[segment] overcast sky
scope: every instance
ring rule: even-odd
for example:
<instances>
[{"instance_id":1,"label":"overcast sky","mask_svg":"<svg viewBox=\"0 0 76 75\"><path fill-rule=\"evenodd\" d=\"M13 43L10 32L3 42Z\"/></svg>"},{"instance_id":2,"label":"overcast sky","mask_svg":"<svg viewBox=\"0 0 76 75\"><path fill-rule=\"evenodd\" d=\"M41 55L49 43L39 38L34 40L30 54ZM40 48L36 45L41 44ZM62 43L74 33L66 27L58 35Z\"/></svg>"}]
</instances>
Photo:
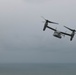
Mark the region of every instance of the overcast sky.
<instances>
[{"instance_id":1,"label":"overcast sky","mask_svg":"<svg viewBox=\"0 0 76 75\"><path fill-rule=\"evenodd\" d=\"M55 28L56 28L61 31L62 31L66 32L71 33L71 32L63 27L65 25L71 28L72 28L76 29L76 1L74 0L0 0L0 63L76 63L76 35L73 40L74 41L70 41L70 37L68 36L66 36L61 39L59 39L53 36L53 31L48 29L46 29L45 33L43 30L44 23L41 22L44 21L41 17L42 16L46 17L45 18L59 23L59 25L48 24L52 27Z\"/></svg>"}]
</instances>

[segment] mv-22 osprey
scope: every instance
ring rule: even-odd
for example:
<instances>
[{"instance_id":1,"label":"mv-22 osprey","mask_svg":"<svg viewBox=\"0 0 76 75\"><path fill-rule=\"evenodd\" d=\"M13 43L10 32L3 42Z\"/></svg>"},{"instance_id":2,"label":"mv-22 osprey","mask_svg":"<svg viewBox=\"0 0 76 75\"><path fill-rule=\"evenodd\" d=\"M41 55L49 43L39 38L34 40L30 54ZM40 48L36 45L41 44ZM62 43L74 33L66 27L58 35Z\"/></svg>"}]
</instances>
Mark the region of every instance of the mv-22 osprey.
<instances>
[{"instance_id":1,"label":"mv-22 osprey","mask_svg":"<svg viewBox=\"0 0 76 75\"><path fill-rule=\"evenodd\" d=\"M48 20L43 17L42 17L45 21L44 27L43 30L44 32L46 28L48 28L54 31L54 32L53 36L61 39L63 35L66 35L71 37L70 40L71 42L75 34L76 30L70 28L66 26L63 26L66 28L70 30L71 31L73 32L71 34L64 32L58 30L48 26L48 23L57 24L59 23L53 22Z\"/></svg>"}]
</instances>

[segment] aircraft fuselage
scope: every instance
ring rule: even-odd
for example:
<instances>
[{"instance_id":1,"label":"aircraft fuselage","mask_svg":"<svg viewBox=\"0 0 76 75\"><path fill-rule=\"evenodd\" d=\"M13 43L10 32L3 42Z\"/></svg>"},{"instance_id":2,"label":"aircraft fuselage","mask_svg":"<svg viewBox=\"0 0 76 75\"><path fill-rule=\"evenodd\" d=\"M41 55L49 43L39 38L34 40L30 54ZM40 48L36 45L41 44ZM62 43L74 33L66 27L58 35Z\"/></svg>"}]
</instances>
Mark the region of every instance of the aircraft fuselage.
<instances>
[{"instance_id":1,"label":"aircraft fuselage","mask_svg":"<svg viewBox=\"0 0 76 75\"><path fill-rule=\"evenodd\" d=\"M61 36L61 32L57 31L55 31L53 35L53 36L59 38L63 38Z\"/></svg>"}]
</instances>

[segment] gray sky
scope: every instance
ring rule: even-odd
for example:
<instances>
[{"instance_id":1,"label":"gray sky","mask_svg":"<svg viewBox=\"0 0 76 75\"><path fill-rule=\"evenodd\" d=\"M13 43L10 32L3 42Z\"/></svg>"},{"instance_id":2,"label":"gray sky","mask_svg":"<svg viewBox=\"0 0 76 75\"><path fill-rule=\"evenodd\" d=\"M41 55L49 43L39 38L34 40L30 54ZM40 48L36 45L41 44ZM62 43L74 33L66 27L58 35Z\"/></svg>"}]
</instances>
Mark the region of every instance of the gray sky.
<instances>
[{"instance_id":1,"label":"gray sky","mask_svg":"<svg viewBox=\"0 0 76 75\"><path fill-rule=\"evenodd\" d=\"M74 0L0 0L0 63L29 63L27 62L32 63L52 63L76 63L76 35L73 40L73 41L70 42L70 37L68 36L64 37L61 39L56 38L52 36L54 32L48 29L47 28L45 32L43 32L43 25L45 25L41 22L44 21L41 17L42 16L46 17L45 18L59 23L59 25L55 25L49 24L50 26L58 29L62 31L66 31L70 33L72 33L71 32L63 27L65 25L69 27L74 28L76 29L76 1Z\"/></svg>"}]
</instances>

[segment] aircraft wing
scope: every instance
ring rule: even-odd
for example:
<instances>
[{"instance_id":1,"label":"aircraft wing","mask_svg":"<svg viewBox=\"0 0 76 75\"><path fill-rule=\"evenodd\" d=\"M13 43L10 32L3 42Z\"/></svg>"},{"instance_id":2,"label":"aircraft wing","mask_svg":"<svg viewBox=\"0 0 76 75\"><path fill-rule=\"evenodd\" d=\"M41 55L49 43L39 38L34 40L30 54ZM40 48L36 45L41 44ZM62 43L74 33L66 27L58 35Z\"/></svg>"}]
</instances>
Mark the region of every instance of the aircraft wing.
<instances>
[{"instance_id":1,"label":"aircraft wing","mask_svg":"<svg viewBox=\"0 0 76 75\"><path fill-rule=\"evenodd\" d=\"M57 30L48 26L46 27L54 31L55 31Z\"/></svg>"},{"instance_id":2,"label":"aircraft wing","mask_svg":"<svg viewBox=\"0 0 76 75\"><path fill-rule=\"evenodd\" d=\"M71 36L72 35L64 32L60 32L65 35Z\"/></svg>"}]
</instances>

